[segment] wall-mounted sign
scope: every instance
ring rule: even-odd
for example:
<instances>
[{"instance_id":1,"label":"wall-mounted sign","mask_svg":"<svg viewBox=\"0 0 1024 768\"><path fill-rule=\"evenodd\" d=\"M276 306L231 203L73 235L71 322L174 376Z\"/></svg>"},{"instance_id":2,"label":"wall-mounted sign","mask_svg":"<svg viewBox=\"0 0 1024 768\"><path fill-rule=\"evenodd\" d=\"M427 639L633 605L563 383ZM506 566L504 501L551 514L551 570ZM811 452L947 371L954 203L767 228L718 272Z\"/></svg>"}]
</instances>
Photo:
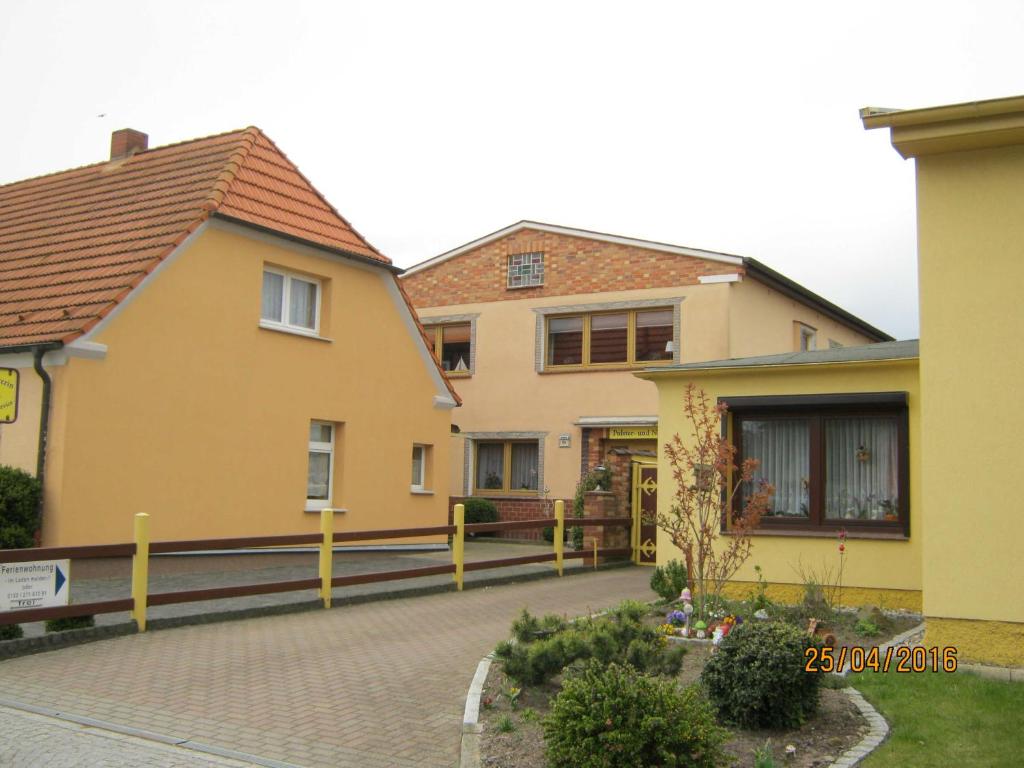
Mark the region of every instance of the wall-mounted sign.
<instances>
[{"instance_id":1,"label":"wall-mounted sign","mask_svg":"<svg viewBox=\"0 0 1024 768\"><path fill-rule=\"evenodd\" d=\"M69 589L68 585L69 559L26 562L0 564L0 611L61 606L68 604Z\"/></svg>"},{"instance_id":2,"label":"wall-mounted sign","mask_svg":"<svg viewBox=\"0 0 1024 768\"><path fill-rule=\"evenodd\" d=\"M559 434L559 448L567 448L571 447L571 436L568 434Z\"/></svg>"},{"instance_id":3,"label":"wall-mounted sign","mask_svg":"<svg viewBox=\"0 0 1024 768\"><path fill-rule=\"evenodd\" d=\"M13 423L17 417L17 413L19 372L15 369L0 368L0 423Z\"/></svg>"},{"instance_id":4,"label":"wall-mounted sign","mask_svg":"<svg viewBox=\"0 0 1024 768\"><path fill-rule=\"evenodd\" d=\"M635 440L658 439L657 426L650 426L648 427L613 427L609 428L609 439L616 440Z\"/></svg>"}]
</instances>

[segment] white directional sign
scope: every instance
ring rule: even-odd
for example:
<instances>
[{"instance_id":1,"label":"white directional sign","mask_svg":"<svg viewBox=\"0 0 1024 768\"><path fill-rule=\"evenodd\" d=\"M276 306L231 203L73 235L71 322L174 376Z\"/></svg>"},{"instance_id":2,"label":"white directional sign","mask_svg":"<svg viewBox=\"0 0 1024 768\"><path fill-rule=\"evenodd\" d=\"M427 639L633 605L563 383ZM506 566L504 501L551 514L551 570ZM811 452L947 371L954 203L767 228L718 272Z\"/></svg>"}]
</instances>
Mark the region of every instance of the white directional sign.
<instances>
[{"instance_id":1,"label":"white directional sign","mask_svg":"<svg viewBox=\"0 0 1024 768\"><path fill-rule=\"evenodd\" d=\"M11 563L0 563L0 611L50 607L67 605L69 596L69 559L60 560Z\"/></svg>"}]
</instances>

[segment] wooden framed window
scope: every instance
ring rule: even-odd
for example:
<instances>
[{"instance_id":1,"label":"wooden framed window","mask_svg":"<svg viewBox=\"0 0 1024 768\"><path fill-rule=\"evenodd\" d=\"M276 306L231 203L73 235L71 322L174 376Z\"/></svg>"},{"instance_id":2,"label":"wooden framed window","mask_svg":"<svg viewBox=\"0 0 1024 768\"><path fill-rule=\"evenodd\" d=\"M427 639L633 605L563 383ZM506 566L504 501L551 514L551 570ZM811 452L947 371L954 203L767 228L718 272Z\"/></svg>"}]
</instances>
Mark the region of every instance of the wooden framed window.
<instances>
[{"instance_id":1,"label":"wooden framed window","mask_svg":"<svg viewBox=\"0 0 1024 768\"><path fill-rule=\"evenodd\" d=\"M547 369L570 368L590 369L634 367L641 364L668 363L674 359L674 311L670 308L654 308L588 313L547 317L546 323L546 344L545 365Z\"/></svg>"},{"instance_id":2,"label":"wooden framed window","mask_svg":"<svg viewBox=\"0 0 1024 768\"><path fill-rule=\"evenodd\" d=\"M539 488L539 445L537 441L489 441L483 440L475 442L474 479L474 493L478 495L498 495L513 494L536 495Z\"/></svg>"},{"instance_id":3,"label":"wooden framed window","mask_svg":"<svg viewBox=\"0 0 1024 768\"><path fill-rule=\"evenodd\" d=\"M308 335L319 335L322 287L320 281L313 278L265 266L263 273L260 326Z\"/></svg>"},{"instance_id":4,"label":"wooden framed window","mask_svg":"<svg viewBox=\"0 0 1024 768\"><path fill-rule=\"evenodd\" d=\"M830 401L828 396L728 399L738 463L751 457L761 463L754 477L736 496L740 508L759 482L771 483L775 488L769 512L762 517L761 528L840 529L909 534L908 419L904 393L872 393L861 396L847 395Z\"/></svg>"},{"instance_id":5,"label":"wooden framed window","mask_svg":"<svg viewBox=\"0 0 1024 768\"><path fill-rule=\"evenodd\" d=\"M472 374L473 351L472 346L472 324L468 322L445 324L425 325L425 329L432 352L445 371L452 376L468 376Z\"/></svg>"}]
</instances>

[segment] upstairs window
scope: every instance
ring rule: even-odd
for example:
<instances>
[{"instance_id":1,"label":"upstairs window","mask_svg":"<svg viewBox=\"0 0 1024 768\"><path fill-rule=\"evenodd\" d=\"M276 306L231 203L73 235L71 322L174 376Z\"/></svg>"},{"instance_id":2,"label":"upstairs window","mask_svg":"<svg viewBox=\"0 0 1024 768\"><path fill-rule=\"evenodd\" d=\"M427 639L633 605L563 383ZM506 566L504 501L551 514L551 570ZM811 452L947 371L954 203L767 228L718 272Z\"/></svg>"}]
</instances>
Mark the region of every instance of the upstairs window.
<instances>
[{"instance_id":1,"label":"upstairs window","mask_svg":"<svg viewBox=\"0 0 1024 768\"><path fill-rule=\"evenodd\" d=\"M321 296L321 283L315 279L275 269L265 268L263 272L263 280L261 310L261 326L289 330L309 334L317 334L319 330L319 320Z\"/></svg>"},{"instance_id":2,"label":"upstairs window","mask_svg":"<svg viewBox=\"0 0 1024 768\"><path fill-rule=\"evenodd\" d=\"M799 322L795 322L796 334L797 350L801 352L816 350L816 329Z\"/></svg>"},{"instance_id":3,"label":"upstairs window","mask_svg":"<svg viewBox=\"0 0 1024 768\"><path fill-rule=\"evenodd\" d=\"M649 362L672 361L674 356L674 313L672 309L649 309L550 317L547 321L546 367L626 367Z\"/></svg>"},{"instance_id":4,"label":"upstairs window","mask_svg":"<svg viewBox=\"0 0 1024 768\"><path fill-rule=\"evenodd\" d=\"M470 322L460 323L424 326L432 353L441 365L442 369L454 375L470 375L472 371L472 327Z\"/></svg>"},{"instance_id":5,"label":"upstairs window","mask_svg":"<svg viewBox=\"0 0 1024 768\"><path fill-rule=\"evenodd\" d=\"M507 287L511 289L540 286L544 285L544 254L540 252L509 255L507 265Z\"/></svg>"}]
</instances>

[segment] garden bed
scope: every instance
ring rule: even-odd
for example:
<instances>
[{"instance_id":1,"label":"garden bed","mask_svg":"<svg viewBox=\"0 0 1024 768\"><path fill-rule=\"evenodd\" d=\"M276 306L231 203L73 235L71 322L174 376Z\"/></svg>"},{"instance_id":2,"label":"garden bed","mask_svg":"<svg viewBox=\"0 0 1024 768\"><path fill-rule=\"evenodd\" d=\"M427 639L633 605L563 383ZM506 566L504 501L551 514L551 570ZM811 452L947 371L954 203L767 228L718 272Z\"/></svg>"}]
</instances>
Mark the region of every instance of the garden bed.
<instances>
[{"instance_id":1,"label":"garden bed","mask_svg":"<svg viewBox=\"0 0 1024 768\"><path fill-rule=\"evenodd\" d=\"M505 694L517 684L508 680L498 664L492 664L484 686L480 716L482 726L481 765L485 768L545 768L548 764L545 757L541 719L548 714L550 701L560 688L560 677L542 686L524 687L513 705ZM755 752L769 742L778 765L812 768L828 765L861 740L868 729L867 723L846 695L838 690L826 688L821 691L819 713L798 729L752 731L730 728L731 736L725 749L736 758L735 766L755 766ZM677 678L681 685L695 684L711 651L710 646L694 644L689 649ZM786 745L793 745L797 750L792 759L783 759ZM514 728L510 731L503 731L509 724Z\"/></svg>"}]
</instances>

